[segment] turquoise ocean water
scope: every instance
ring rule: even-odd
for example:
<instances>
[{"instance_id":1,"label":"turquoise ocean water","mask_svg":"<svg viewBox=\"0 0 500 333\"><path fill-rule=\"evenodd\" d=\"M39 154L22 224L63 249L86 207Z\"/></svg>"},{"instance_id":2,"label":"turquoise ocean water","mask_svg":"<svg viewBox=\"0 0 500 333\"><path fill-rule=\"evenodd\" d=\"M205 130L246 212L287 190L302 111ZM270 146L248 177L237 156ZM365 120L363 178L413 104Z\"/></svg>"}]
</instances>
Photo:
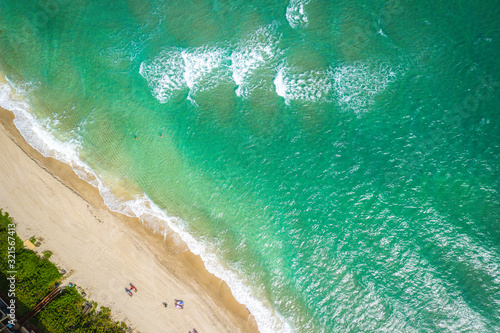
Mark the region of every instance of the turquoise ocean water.
<instances>
[{"instance_id":1,"label":"turquoise ocean water","mask_svg":"<svg viewBox=\"0 0 500 333\"><path fill-rule=\"evenodd\" d=\"M271 1L186 1L0 0L0 69L9 81L0 86L0 105L17 113L16 124L28 141L40 151L71 164L80 176L97 186L111 209L138 216L160 233L168 226L179 233L193 251L202 256L209 270L228 282L237 298L255 315L261 332L500 332L500 60L500 5L496 0L422 1L331 1L309 0Z\"/></svg>"}]
</instances>

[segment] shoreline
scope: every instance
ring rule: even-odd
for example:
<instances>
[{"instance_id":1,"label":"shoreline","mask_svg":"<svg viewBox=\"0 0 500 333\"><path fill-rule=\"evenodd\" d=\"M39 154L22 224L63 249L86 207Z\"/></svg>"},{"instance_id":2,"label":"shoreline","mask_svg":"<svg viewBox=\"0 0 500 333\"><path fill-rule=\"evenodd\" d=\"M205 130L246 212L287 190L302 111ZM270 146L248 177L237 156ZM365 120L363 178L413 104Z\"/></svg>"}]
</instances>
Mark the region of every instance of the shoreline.
<instances>
[{"instance_id":1,"label":"shoreline","mask_svg":"<svg viewBox=\"0 0 500 333\"><path fill-rule=\"evenodd\" d=\"M0 108L0 140L3 152L0 161L0 182L3 189L0 194L0 202L3 209L11 214L17 224L18 234L24 239L33 236L44 239L37 252L48 250L54 253L51 259L55 264L69 272L64 278L65 282L73 282L83 288L90 299L110 308L115 319L124 321L130 326L141 332L165 332L165 327L170 327L169 332L188 331L194 327L201 332L259 332L254 318L243 305L237 302L226 282L207 271L201 257L192 253L176 233L170 232L164 237L145 226L139 219L111 211L105 204L97 188L78 177L70 166L53 158L44 156L26 142L14 124L14 113ZM122 289L132 281L139 291L135 297L128 297ZM181 311L173 308L173 298L185 299L187 307ZM94 265L97 269L88 271L89 265ZM165 310L162 305L165 300L169 305ZM137 306L145 311L136 311ZM124 287L119 286L122 279ZM86 233L85 238L79 236Z\"/></svg>"}]
</instances>

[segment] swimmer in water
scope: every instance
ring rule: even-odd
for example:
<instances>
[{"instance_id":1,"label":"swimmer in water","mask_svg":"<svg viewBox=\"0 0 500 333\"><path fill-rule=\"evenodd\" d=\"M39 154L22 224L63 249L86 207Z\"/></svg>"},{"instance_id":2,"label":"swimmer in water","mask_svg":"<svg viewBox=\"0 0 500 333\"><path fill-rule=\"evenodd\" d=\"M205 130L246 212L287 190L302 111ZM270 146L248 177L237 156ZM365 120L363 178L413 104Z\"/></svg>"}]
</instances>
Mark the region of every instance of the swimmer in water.
<instances>
[{"instance_id":1,"label":"swimmer in water","mask_svg":"<svg viewBox=\"0 0 500 333\"><path fill-rule=\"evenodd\" d=\"M163 138L163 133L161 133L160 138Z\"/></svg>"}]
</instances>

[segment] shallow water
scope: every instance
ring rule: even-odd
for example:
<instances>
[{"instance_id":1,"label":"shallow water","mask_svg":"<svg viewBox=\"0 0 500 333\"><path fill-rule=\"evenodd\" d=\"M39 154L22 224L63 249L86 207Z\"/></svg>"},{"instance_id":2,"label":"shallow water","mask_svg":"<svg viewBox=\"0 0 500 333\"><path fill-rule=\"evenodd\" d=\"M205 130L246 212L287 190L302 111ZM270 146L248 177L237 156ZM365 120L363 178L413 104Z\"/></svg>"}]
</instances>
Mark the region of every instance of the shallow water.
<instances>
[{"instance_id":1,"label":"shallow water","mask_svg":"<svg viewBox=\"0 0 500 333\"><path fill-rule=\"evenodd\" d=\"M17 125L32 145L73 165L81 176L96 184L112 209L139 216L160 231L168 225L180 233L194 252L202 255L210 271L227 280L238 300L246 304L256 318L262 332L400 331L405 332L491 332L500 330L500 231L499 159L500 154L499 101L499 6L493 1L460 1L451 6L434 2L398 1L259 1L251 4L241 1L128 1L105 4L91 0L9 1L0 2L0 67L11 83L2 85L0 105L17 112ZM24 95L23 101L12 97L12 89Z\"/></svg>"}]
</instances>

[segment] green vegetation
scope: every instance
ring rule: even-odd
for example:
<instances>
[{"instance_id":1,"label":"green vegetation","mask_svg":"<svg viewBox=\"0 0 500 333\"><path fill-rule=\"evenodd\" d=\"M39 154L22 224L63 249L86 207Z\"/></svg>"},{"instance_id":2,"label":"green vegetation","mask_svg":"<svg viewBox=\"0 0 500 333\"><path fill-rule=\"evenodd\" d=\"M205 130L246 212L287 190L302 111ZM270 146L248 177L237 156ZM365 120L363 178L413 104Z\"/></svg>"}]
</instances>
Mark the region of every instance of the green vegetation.
<instances>
[{"instance_id":1,"label":"green vegetation","mask_svg":"<svg viewBox=\"0 0 500 333\"><path fill-rule=\"evenodd\" d=\"M75 288L69 288L59 297L54 300L31 321L36 327L42 327L48 332L114 332L126 332L126 324L114 322L110 317L111 313L108 308L102 307L99 312L95 311L96 303L93 303L95 309L88 315L82 314L82 306L85 300L78 292Z\"/></svg>"},{"instance_id":2,"label":"green vegetation","mask_svg":"<svg viewBox=\"0 0 500 333\"><path fill-rule=\"evenodd\" d=\"M37 240L37 238L33 236L28 240L31 242L31 243L37 247L41 246L41 240L43 239Z\"/></svg>"},{"instance_id":3,"label":"green vegetation","mask_svg":"<svg viewBox=\"0 0 500 333\"><path fill-rule=\"evenodd\" d=\"M7 278L3 272L16 271L16 288L15 292L17 300L17 314L19 317L25 314L41 300L49 291L49 287L53 285L60 277L58 270L55 266L47 260L43 260L30 250L24 249L22 240L15 234L15 228L7 212L4 215L0 209L0 273L0 291L7 295L8 285ZM8 255L9 240L15 240L15 257L11 256L10 259ZM15 267L10 266L8 259L14 260Z\"/></svg>"},{"instance_id":4,"label":"green vegetation","mask_svg":"<svg viewBox=\"0 0 500 333\"><path fill-rule=\"evenodd\" d=\"M24 248L21 240L15 233L15 226L8 213L3 213L0 208L0 290L4 295L8 294L8 284L6 272L16 270L16 297L17 315L19 319L32 308L49 293L54 284L61 279L61 275L55 265L47 259L53 254L49 251L43 251L43 259L32 251ZM77 332L81 333L100 332L111 333L126 332L127 326L123 323L114 322L110 317L110 310L104 307L96 312L97 304L93 302L94 308L89 314L82 314L82 306L85 300L75 288L65 288L62 294L55 299L29 322L38 327L42 332L61 333ZM9 261L9 241L12 243L15 239L15 267L9 266L14 263ZM29 240L36 242L35 238Z\"/></svg>"},{"instance_id":5,"label":"green vegetation","mask_svg":"<svg viewBox=\"0 0 500 333\"><path fill-rule=\"evenodd\" d=\"M43 255L45 259L49 259L52 255L52 252L50 251L43 251Z\"/></svg>"}]
</instances>

